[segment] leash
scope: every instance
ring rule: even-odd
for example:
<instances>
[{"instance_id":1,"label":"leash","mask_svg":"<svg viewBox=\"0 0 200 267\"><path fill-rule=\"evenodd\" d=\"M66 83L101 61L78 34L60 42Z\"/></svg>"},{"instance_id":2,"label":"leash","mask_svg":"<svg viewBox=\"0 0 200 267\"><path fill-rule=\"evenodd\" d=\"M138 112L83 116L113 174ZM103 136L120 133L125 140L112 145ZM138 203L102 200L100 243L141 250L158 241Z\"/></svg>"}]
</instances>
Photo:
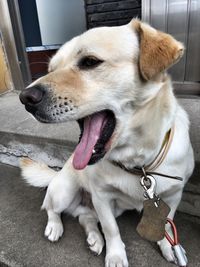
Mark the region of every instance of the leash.
<instances>
[{"instance_id":1,"label":"leash","mask_svg":"<svg viewBox=\"0 0 200 267\"><path fill-rule=\"evenodd\" d=\"M119 167L125 171L131 174L138 175L144 175L144 171L145 169L145 174L148 175L155 175L167 178L175 179L176 180L183 181L183 178L178 176L174 176L153 171L149 171L147 167L143 166L144 167L135 167L130 169L124 166L121 162L111 161L111 163L115 166Z\"/></svg>"},{"instance_id":2,"label":"leash","mask_svg":"<svg viewBox=\"0 0 200 267\"><path fill-rule=\"evenodd\" d=\"M187 267L187 265L188 261L186 256L186 252L183 247L182 247L178 241L178 235L176 227L174 223L171 219L167 218L167 224L168 222L171 226L174 239L172 239L170 235L165 230L165 237L171 245L174 253L175 259L176 257L176 264L181 267Z\"/></svg>"}]
</instances>

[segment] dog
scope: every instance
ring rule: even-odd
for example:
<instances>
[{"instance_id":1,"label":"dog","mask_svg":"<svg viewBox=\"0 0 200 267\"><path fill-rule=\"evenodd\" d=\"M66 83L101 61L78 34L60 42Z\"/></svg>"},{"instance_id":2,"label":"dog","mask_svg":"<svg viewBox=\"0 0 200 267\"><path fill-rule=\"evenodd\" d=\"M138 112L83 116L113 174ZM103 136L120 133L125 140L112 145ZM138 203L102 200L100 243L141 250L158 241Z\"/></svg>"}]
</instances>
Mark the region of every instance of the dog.
<instances>
[{"instance_id":1,"label":"dog","mask_svg":"<svg viewBox=\"0 0 200 267\"><path fill-rule=\"evenodd\" d=\"M140 183L140 176L126 171L137 167L147 166L153 162L159 153L168 132L173 128L174 134L169 148L162 163L156 167L156 172L183 177L181 181L155 175L157 185L156 192L160 197L171 209L168 217L172 220L179 204L184 186L191 175L194 167L193 151L189 136L189 118L174 96L171 80L166 70L180 59L184 52L184 46L170 35L159 31L137 19L133 19L129 24L115 27L103 27L91 29L63 45L50 61L48 74L35 81L20 93L20 99L27 111L31 113L38 121L46 123L58 123L71 120L78 121L81 131L80 140L73 154L61 170L57 172L49 168L44 163L38 163L27 158L21 160L22 177L31 185L38 187L48 187L42 207L47 211L48 220L44 235L52 242L56 241L63 235L63 226L60 216L62 212L67 212L78 218L86 233L89 246L93 252L100 254L104 246L104 239L98 228L99 221L105 238L106 248L105 267L128 267L128 261L124 245L115 218L120 215L126 210L135 209L140 212L143 208L144 196L144 191ZM166 261L176 262L171 246L164 237L157 242ZM119 167L119 161L123 168ZM166 232L170 229L166 226Z\"/></svg>"}]
</instances>

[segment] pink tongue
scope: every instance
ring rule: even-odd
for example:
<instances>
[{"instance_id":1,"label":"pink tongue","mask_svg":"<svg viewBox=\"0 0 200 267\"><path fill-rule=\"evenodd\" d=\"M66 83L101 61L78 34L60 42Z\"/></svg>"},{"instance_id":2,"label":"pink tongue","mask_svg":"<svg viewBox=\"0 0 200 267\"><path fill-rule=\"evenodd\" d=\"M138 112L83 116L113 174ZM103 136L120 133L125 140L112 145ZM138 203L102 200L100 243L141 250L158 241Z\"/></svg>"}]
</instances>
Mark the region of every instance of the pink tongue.
<instances>
[{"instance_id":1,"label":"pink tongue","mask_svg":"<svg viewBox=\"0 0 200 267\"><path fill-rule=\"evenodd\" d=\"M99 139L106 115L106 113L98 113L96 114L88 117L84 119L84 129L82 137L80 142L77 146L74 152L73 165L74 168L78 170L84 169L87 165L92 155L93 151L98 139Z\"/></svg>"}]
</instances>

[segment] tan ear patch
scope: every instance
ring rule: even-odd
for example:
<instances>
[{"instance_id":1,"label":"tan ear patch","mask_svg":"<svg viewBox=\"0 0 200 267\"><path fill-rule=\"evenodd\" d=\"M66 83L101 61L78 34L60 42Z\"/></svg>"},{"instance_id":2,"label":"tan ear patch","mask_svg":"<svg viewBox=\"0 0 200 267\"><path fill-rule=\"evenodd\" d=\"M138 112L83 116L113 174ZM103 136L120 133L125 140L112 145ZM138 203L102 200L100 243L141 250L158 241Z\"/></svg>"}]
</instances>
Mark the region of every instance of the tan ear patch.
<instances>
[{"instance_id":1,"label":"tan ear patch","mask_svg":"<svg viewBox=\"0 0 200 267\"><path fill-rule=\"evenodd\" d=\"M132 20L132 24L139 35L140 43L139 67L142 76L145 80L149 80L153 78L158 74L171 66L175 63L182 57L184 50L183 44L174 39L171 35L158 31L148 25L137 20Z\"/></svg>"}]
</instances>

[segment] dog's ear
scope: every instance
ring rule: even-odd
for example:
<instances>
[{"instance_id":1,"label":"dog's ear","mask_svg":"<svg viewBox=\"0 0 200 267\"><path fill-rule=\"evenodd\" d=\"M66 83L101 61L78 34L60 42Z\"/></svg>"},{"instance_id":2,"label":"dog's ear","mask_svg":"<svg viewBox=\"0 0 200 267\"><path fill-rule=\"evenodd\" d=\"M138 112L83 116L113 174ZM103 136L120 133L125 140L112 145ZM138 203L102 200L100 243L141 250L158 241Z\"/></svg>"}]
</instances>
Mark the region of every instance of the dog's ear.
<instances>
[{"instance_id":1,"label":"dog's ear","mask_svg":"<svg viewBox=\"0 0 200 267\"><path fill-rule=\"evenodd\" d=\"M183 44L174 39L171 35L161 32L153 28L147 24L140 21L136 19L131 21L131 25L136 31L138 35L139 39L140 47L139 62L139 66L142 77L146 80L149 80L153 78L158 74L171 66L179 60L183 54L184 50Z\"/></svg>"}]
</instances>

